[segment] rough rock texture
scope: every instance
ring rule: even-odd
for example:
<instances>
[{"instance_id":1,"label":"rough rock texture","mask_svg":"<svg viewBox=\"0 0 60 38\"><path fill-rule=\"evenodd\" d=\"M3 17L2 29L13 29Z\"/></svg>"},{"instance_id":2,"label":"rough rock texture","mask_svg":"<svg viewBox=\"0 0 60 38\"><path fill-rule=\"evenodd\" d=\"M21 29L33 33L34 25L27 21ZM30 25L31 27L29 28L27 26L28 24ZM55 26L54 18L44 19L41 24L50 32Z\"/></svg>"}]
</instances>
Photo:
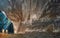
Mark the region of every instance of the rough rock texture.
<instances>
[{"instance_id":1,"label":"rough rock texture","mask_svg":"<svg viewBox=\"0 0 60 38\"><path fill-rule=\"evenodd\" d=\"M24 30L25 31L24 29L26 29L28 26L29 28L31 27L32 28L36 29L36 28L40 28L40 25L42 29L44 27L46 28L49 24L54 24L52 26L57 26L59 30L59 25L60 25L60 22L58 21L60 17L60 13L59 13L60 11L59 11L60 10L60 2L59 2L60 0L6 0L6 1L4 0L2 1L2 0L0 0L1 4L0 5L1 10L4 10L6 13L9 19L13 22L14 28L16 32L19 32ZM5 7L3 5L6 4ZM40 24L41 22L42 24ZM34 24L32 25L32 24ZM35 25L35 24L37 24ZM37 27L35 28L35 27ZM57 20L57 21L56 21ZM36 23L35 23L36 22ZM38 22L38 23L37 22ZM31 26L30 25L31 25ZM16 29L17 28L17 29Z\"/></svg>"}]
</instances>

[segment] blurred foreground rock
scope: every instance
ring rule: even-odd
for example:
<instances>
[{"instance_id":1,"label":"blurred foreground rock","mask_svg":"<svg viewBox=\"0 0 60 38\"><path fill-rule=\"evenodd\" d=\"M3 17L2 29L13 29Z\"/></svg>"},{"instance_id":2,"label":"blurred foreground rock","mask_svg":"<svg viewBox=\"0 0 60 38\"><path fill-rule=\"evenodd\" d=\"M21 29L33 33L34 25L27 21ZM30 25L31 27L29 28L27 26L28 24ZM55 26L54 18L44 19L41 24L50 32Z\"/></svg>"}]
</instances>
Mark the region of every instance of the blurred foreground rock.
<instances>
[{"instance_id":1,"label":"blurred foreground rock","mask_svg":"<svg viewBox=\"0 0 60 38\"><path fill-rule=\"evenodd\" d=\"M44 32L46 33L42 32L28 32L30 33L20 34L0 34L0 38L60 38L60 33L50 33Z\"/></svg>"}]
</instances>

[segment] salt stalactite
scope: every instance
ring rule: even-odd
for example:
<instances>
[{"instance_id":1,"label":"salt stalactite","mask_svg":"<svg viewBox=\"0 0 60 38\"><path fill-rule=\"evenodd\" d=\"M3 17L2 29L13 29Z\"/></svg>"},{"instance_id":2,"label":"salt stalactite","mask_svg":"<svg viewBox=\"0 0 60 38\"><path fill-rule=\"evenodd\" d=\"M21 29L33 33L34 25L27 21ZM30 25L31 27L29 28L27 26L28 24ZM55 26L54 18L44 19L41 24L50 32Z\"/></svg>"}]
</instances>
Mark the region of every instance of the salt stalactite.
<instances>
[{"instance_id":1,"label":"salt stalactite","mask_svg":"<svg viewBox=\"0 0 60 38\"><path fill-rule=\"evenodd\" d=\"M2 29L2 33L4 33L4 29Z\"/></svg>"}]
</instances>

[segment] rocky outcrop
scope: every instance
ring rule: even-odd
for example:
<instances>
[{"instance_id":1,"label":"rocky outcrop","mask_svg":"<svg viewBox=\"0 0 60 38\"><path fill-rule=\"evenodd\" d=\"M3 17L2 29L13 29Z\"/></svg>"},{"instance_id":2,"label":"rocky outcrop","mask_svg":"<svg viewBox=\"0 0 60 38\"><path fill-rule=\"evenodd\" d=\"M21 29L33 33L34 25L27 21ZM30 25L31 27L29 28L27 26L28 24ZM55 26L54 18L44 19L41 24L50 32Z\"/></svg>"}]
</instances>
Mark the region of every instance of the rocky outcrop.
<instances>
[{"instance_id":1,"label":"rocky outcrop","mask_svg":"<svg viewBox=\"0 0 60 38\"><path fill-rule=\"evenodd\" d=\"M24 27L24 29L26 29L26 27L28 26L29 27L31 25L33 27L33 26L38 28L38 26L39 26L40 29L40 25L44 25L45 26L46 25L46 26L52 23L52 22L49 23L48 21L51 20L52 21L52 19L54 20L54 19L56 19L56 18L60 18L60 17L57 16L60 16L60 13L59 13L60 11L59 11L60 10L60 7L59 6L60 6L60 3L59 0L54 1L54 0L9 0L7 2L6 8L3 9L3 7L1 9L5 11L8 17L13 22L14 27L16 27L17 26L17 29L16 28L13 28L16 29L17 32L21 29L23 29L23 28L20 27ZM39 25L38 25L35 22L37 22L38 21L39 23L38 23ZM40 22L45 22L41 24ZM6 3L3 3L3 4L6 4ZM47 21L48 23L46 23ZM23 25L23 24L25 24ZM36 24L34 25L34 24ZM44 24L46 24L44 25ZM37 25L35 26L35 25ZM25 27L25 26L27 26ZM2 0L1 0L2 1ZM5 1L5 0L4 1ZM40 22L39 21L40 21ZM34 23L34 24L33 23ZM55 23L56 24L56 23ZM25 31L25 30L24 31Z\"/></svg>"}]
</instances>

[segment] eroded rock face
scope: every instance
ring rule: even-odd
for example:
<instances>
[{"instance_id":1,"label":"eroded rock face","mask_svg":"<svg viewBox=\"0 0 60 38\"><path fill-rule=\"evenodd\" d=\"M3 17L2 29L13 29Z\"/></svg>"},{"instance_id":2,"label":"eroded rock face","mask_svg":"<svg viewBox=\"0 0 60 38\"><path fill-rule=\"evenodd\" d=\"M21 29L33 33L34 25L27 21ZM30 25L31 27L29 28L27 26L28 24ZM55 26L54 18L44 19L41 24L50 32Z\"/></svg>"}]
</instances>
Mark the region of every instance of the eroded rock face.
<instances>
[{"instance_id":1,"label":"eroded rock face","mask_svg":"<svg viewBox=\"0 0 60 38\"><path fill-rule=\"evenodd\" d=\"M20 27L24 27L24 29L26 29L26 27L25 26L26 26L26 23L29 26L29 25L32 25L32 22L34 22L34 21L39 21L40 20L42 22L43 21L44 22L44 21L47 21L53 18L54 19L56 17L56 14L59 15L59 9L58 8L59 8L59 4L57 5L56 10L57 10L56 12L58 11L58 13L55 13L55 10L54 9L55 7L54 6L56 6L57 3L59 0L56 3L53 0L14 0L13 1L11 0L8 2L10 7L8 10L5 10L8 17L11 20L14 26L14 28L17 33L20 30L22 31L23 30L23 28ZM25 26L21 24L25 24ZM11 4L13 4L11 5ZM11 9L10 9L11 8ZM58 9L58 10L57 9ZM55 15L54 14L55 14ZM22 30L21 30L22 29ZM24 31L25 31L25 30Z\"/></svg>"}]
</instances>

